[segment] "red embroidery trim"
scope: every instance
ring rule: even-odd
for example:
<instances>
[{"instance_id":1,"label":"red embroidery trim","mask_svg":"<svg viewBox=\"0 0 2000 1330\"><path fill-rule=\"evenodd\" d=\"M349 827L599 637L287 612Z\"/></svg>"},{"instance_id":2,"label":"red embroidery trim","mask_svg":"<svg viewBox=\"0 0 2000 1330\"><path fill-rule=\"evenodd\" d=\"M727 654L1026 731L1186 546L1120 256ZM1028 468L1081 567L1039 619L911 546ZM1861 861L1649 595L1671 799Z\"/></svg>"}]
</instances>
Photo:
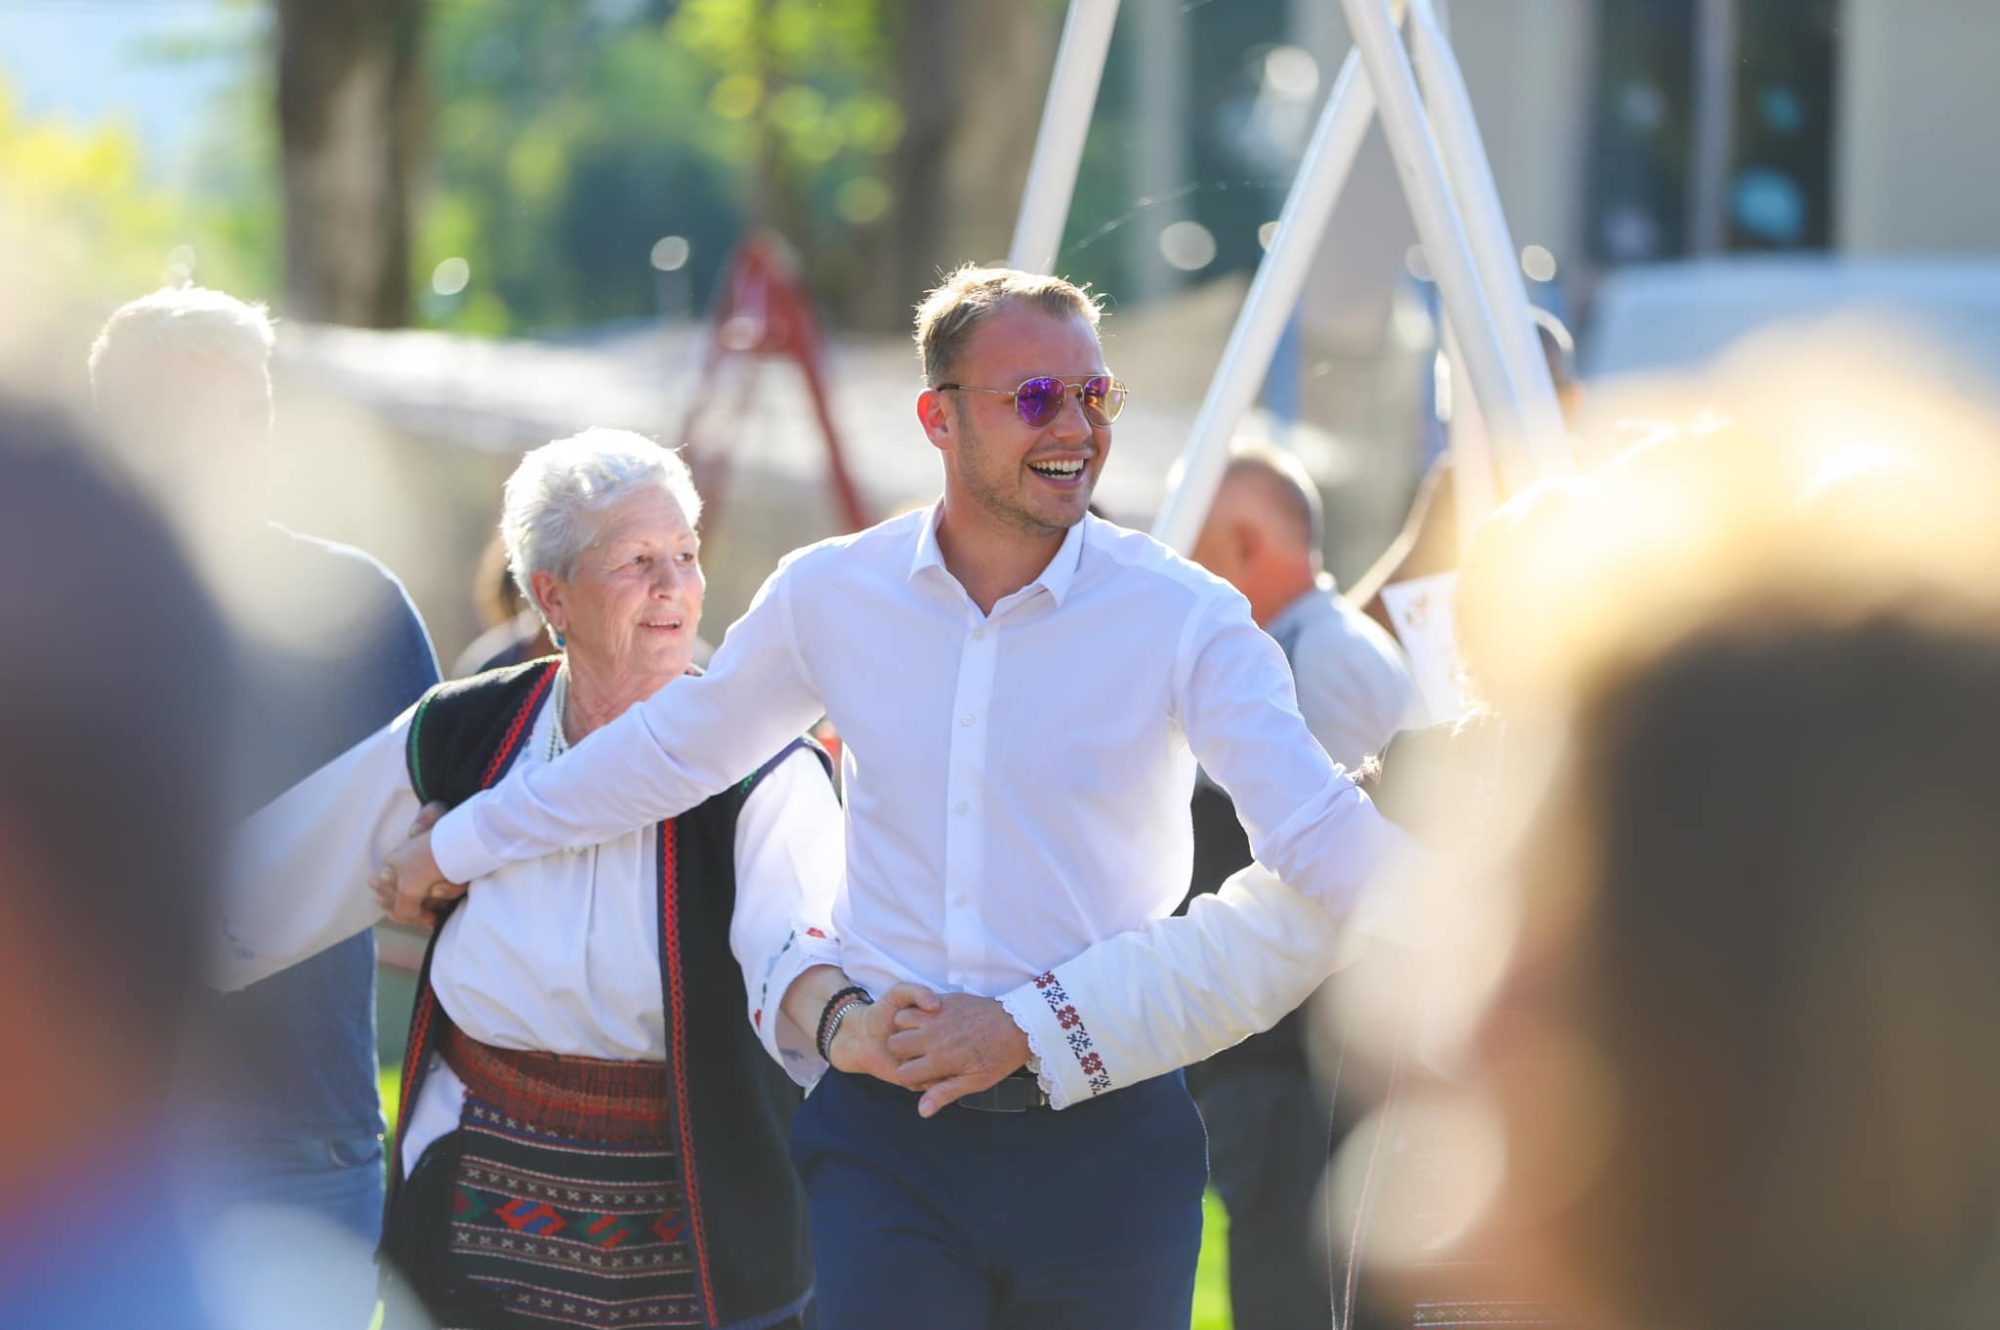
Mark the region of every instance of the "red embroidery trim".
<instances>
[{"instance_id":1,"label":"red embroidery trim","mask_svg":"<svg viewBox=\"0 0 2000 1330\"><path fill-rule=\"evenodd\" d=\"M686 1066L685 997L679 945L677 898L677 864L675 823L668 820L661 822L659 854L662 894L663 955L667 958L671 999L672 1055L684 1187L693 1233L693 1240L704 1303L710 1326L720 1324L711 1276L693 1141Z\"/></svg>"},{"instance_id":2,"label":"red embroidery trim","mask_svg":"<svg viewBox=\"0 0 2000 1330\"><path fill-rule=\"evenodd\" d=\"M401 1152L416 1095L410 1092L417 1086L420 1062L428 1050L429 1031L436 1000L429 984L426 968L425 981L418 996L414 1013L411 1033L407 1041L402 1080L403 1092L399 1102L393 1144L397 1156L390 1176L397 1178L402 1177Z\"/></svg>"},{"instance_id":3,"label":"red embroidery trim","mask_svg":"<svg viewBox=\"0 0 2000 1330\"><path fill-rule=\"evenodd\" d=\"M1072 1053L1086 1077L1092 1098L1114 1088L1114 1083L1079 1013L1061 983L1052 972L1046 972L1033 980L1034 985L1056 1017Z\"/></svg>"},{"instance_id":4,"label":"red embroidery trim","mask_svg":"<svg viewBox=\"0 0 2000 1330\"><path fill-rule=\"evenodd\" d=\"M512 759L539 704L540 700L551 684L560 667L559 662L551 661L545 669L542 676L516 714L503 741L482 777L481 790L489 788L498 780Z\"/></svg>"},{"instance_id":5,"label":"red embroidery trim","mask_svg":"<svg viewBox=\"0 0 2000 1330\"><path fill-rule=\"evenodd\" d=\"M428 977L430 956L436 940L435 932L427 950L406 1051L393 1147L396 1157L390 1172L391 1180L402 1179L400 1156L408 1124L416 1099L422 1065L430 1050L430 1032L437 1005ZM528 725L561 665L552 659L544 668L542 676L515 714L499 748L483 774L480 789L490 788L506 769L524 741Z\"/></svg>"}]
</instances>

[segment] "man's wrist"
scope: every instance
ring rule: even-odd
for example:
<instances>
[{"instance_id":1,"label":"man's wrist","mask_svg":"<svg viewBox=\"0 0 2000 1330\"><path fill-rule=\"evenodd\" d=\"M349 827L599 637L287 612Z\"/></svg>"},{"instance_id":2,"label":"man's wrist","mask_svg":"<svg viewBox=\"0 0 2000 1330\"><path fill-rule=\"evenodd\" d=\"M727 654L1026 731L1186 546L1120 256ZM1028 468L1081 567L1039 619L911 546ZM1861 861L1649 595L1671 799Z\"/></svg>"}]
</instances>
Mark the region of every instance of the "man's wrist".
<instances>
[{"instance_id":1,"label":"man's wrist","mask_svg":"<svg viewBox=\"0 0 2000 1330\"><path fill-rule=\"evenodd\" d=\"M860 1006L871 1005L873 1000L864 988L857 985L848 985L835 992L824 1005L816 1030L815 1047L822 1060L832 1063L831 1051L841 1026L854 1009Z\"/></svg>"}]
</instances>

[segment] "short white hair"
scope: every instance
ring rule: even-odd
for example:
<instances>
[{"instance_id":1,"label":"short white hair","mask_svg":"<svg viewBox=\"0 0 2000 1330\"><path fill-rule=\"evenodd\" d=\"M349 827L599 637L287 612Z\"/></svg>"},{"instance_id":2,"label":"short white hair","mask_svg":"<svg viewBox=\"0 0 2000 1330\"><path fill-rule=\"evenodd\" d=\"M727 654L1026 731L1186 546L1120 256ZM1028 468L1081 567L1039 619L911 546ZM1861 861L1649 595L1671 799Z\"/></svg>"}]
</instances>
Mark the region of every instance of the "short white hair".
<instances>
[{"instance_id":1,"label":"short white hair","mask_svg":"<svg viewBox=\"0 0 2000 1330\"><path fill-rule=\"evenodd\" d=\"M274 324L266 308L212 289L186 286L164 288L125 304L111 315L92 345L88 362L93 389L101 398L108 384L191 359L206 366L233 367L268 378L268 364L275 341Z\"/></svg>"},{"instance_id":2,"label":"short white hair","mask_svg":"<svg viewBox=\"0 0 2000 1330\"><path fill-rule=\"evenodd\" d=\"M594 427L528 451L505 484L500 530L511 574L525 597L541 612L530 581L534 572L547 572L565 581L573 576L577 561L597 535L593 516L628 495L652 485L662 487L677 501L690 527L698 526L702 504L688 467L677 453L634 431Z\"/></svg>"}]
</instances>

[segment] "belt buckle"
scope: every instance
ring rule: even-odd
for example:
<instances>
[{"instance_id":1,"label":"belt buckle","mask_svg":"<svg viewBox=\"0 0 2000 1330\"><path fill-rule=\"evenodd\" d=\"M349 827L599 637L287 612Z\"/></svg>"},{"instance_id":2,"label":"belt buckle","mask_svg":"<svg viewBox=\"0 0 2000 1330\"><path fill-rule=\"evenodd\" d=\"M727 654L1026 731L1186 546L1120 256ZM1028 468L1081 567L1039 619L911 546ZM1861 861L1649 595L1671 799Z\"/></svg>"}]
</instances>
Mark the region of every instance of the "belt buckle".
<instances>
[{"instance_id":1,"label":"belt buckle","mask_svg":"<svg viewBox=\"0 0 2000 1330\"><path fill-rule=\"evenodd\" d=\"M955 1102L957 1106L981 1112L1020 1113L1049 1107L1048 1097L1033 1074L1017 1072L1011 1074L987 1089L964 1096Z\"/></svg>"}]
</instances>

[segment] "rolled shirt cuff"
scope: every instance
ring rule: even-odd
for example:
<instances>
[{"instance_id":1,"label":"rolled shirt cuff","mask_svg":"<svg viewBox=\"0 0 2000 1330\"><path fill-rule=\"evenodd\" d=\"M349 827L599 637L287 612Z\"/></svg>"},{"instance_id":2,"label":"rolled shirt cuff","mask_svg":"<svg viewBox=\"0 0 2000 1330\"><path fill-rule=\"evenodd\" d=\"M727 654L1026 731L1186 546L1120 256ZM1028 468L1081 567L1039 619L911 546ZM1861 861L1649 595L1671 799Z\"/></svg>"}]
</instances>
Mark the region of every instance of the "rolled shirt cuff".
<instances>
[{"instance_id":1,"label":"rolled shirt cuff","mask_svg":"<svg viewBox=\"0 0 2000 1330\"><path fill-rule=\"evenodd\" d=\"M805 971L819 965L841 965L839 940L817 927L794 930L766 963L753 995L750 1018L759 1043L796 1084L810 1091L828 1068L814 1045L814 1031L802 1030L783 1014L782 1003L791 986Z\"/></svg>"},{"instance_id":2,"label":"rolled shirt cuff","mask_svg":"<svg viewBox=\"0 0 2000 1330\"><path fill-rule=\"evenodd\" d=\"M470 805L462 805L444 815L432 828L430 846L432 855L443 878L454 883L465 884L495 871L508 861L489 852L480 837Z\"/></svg>"}]
</instances>

